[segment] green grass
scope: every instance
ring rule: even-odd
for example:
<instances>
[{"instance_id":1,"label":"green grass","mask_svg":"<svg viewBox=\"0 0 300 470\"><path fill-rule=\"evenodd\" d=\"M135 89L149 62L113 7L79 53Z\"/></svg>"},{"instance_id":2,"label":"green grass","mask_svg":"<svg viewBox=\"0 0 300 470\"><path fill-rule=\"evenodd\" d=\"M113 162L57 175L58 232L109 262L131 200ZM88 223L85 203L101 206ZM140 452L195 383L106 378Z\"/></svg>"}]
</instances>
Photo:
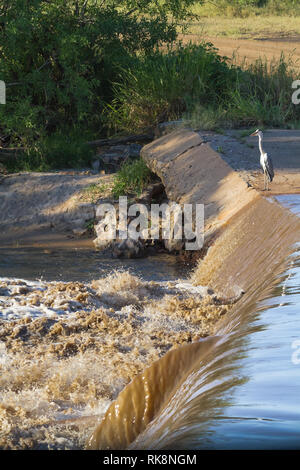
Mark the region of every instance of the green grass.
<instances>
[{"instance_id":1,"label":"green grass","mask_svg":"<svg viewBox=\"0 0 300 470\"><path fill-rule=\"evenodd\" d=\"M66 130L41 138L17 157L17 159L9 161L5 164L7 170L11 172L16 171L48 171L53 169L70 168L80 168L89 166L94 151L86 143L89 139L90 135L79 130L70 131Z\"/></svg>"},{"instance_id":2,"label":"green grass","mask_svg":"<svg viewBox=\"0 0 300 470\"><path fill-rule=\"evenodd\" d=\"M125 162L121 167L114 177L112 191L113 196L117 198L120 196L132 193L139 195L143 190L151 181L153 176L151 172L142 159L138 159L131 162Z\"/></svg>"},{"instance_id":3,"label":"green grass","mask_svg":"<svg viewBox=\"0 0 300 470\"><path fill-rule=\"evenodd\" d=\"M178 45L137 57L133 65L120 69L118 79L113 85L114 100L103 107L101 120L105 125L108 134L123 133L138 133L153 128L160 122L182 118L184 122L195 129L217 130L229 128L256 127L270 126L275 127L300 128L300 106L293 105L291 99L293 91L291 87L293 80L299 78L293 69L290 60L282 55L280 59L271 61L260 59L250 65L245 62L240 66L232 60L220 56L211 43ZM89 166L93 151L84 143L92 139L87 133L75 128L71 131L60 131L47 136L42 136L22 155L7 166L9 171L31 170L40 171L47 171L52 169ZM142 159L129 163L125 163L115 177L112 191L115 197L128 193L140 193L151 178L151 174Z\"/></svg>"},{"instance_id":4,"label":"green grass","mask_svg":"<svg viewBox=\"0 0 300 470\"><path fill-rule=\"evenodd\" d=\"M217 0L215 1L205 1L203 5L196 4L191 8L192 12L202 17L220 16L248 18L250 16L268 16L272 15L276 16L280 16L284 15L292 17L299 16L300 14L300 6L298 0L267 0L255 1L247 0L249 1L233 0Z\"/></svg>"},{"instance_id":5,"label":"green grass","mask_svg":"<svg viewBox=\"0 0 300 470\"><path fill-rule=\"evenodd\" d=\"M260 59L250 65L239 75L234 89L230 93L229 105L228 112L233 122L240 126L245 125L249 126L257 125L261 126L266 125L277 127L281 126L285 127L287 124L300 119L300 110L298 106L293 105L291 98L291 86L295 76L283 54L278 61L274 60L270 62Z\"/></svg>"},{"instance_id":6,"label":"green grass","mask_svg":"<svg viewBox=\"0 0 300 470\"><path fill-rule=\"evenodd\" d=\"M192 34L204 39L207 38L223 37L232 38L276 38L296 36L300 34L300 2L297 0L269 0L265 2L264 6L258 7L249 4L252 2L243 2L239 0L218 0L214 1L205 1L203 5L196 4L191 7L191 11L197 16L186 25L185 38ZM177 32L181 32L180 27Z\"/></svg>"},{"instance_id":7,"label":"green grass","mask_svg":"<svg viewBox=\"0 0 300 470\"><path fill-rule=\"evenodd\" d=\"M109 185L104 183L93 183L88 186L88 187L84 188L83 193L82 195L84 200L85 199L90 202L95 203L109 191Z\"/></svg>"},{"instance_id":8,"label":"green grass","mask_svg":"<svg viewBox=\"0 0 300 470\"><path fill-rule=\"evenodd\" d=\"M246 19L242 17L236 17L220 15L217 16L213 15L204 16L201 14L198 19L189 23L185 33L184 38L189 38L190 34L204 39L208 37L211 38L220 37L245 39L258 38L275 38L299 36L300 30L300 16L256 15L251 15Z\"/></svg>"},{"instance_id":9,"label":"green grass","mask_svg":"<svg viewBox=\"0 0 300 470\"><path fill-rule=\"evenodd\" d=\"M188 126L194 129L209 130L214 130L220 132L222 128L231 127L230 122L227 121L226 111L221 107L215 107L211 106L205 107L199 104L195 104L191 109L184 113L183 118L183 122Z\"/></svg>"},{"instance_id":10,"label":"green grass","mask_svg":"<svg viewBox=\"0 0 300 470\"><path fill-rule=\"evenodd\" d=\"M160 122L180 118L183 113L192 109L196 103L201 104L207 108L217 101L216 97L223 94L223 87L228 88L228 81L233 80L234 72L227 65L224 59L218 56L214 47L208 44L179 46L155 53L149 56L142 57L133 69L121 70L119 82L115 84L114 89L115 98L111 105L106 108L106 120L112 131L135 132L152 127Z\"/></svg>"},{"instance_id":11,"label":"green grass","mask_svg":"<svg viewBox=\"0 0 300 470\"><path fill-rule=\"evenodd\" d=\"M121 71L119 84L115 84L115 99L111 106L106 108L106 118L113 131L139 132L152 127L163 121L182 118L192 127L211 130L215 129L252 126L297 127L300 120L300 106L293 105L291 100L292 92L291 84L297 76L291 67L290 61L282 55L279 60L268 61L259 59L252 64L237 65L219 56L211 44L180 46L163 52L158 52L150 57L142 58L135 68Z\"/></svg>"}]
</instances>

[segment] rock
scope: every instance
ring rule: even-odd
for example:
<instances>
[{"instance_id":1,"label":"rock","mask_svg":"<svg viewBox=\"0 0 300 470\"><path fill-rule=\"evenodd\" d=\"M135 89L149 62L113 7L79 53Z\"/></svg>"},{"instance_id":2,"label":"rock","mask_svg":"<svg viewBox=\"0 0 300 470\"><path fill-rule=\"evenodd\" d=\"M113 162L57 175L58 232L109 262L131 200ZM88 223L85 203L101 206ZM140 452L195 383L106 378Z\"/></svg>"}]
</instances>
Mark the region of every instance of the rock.
<instances>
[{"instance_id":1,"label":"rock","mask_svg":"<svg viewBox=\"0 0 300 470\"><path fill-rule=\"evenodd\" d=\"M111 240L107 240L103 239L97 237L97 238L93 240L94 245L97 250L102 251L107 249L111 246L112 242Z\"/></svg>"},{"instance_id":2,"label":"rock","mask_svg":"<svg viewBox=\"0 0 300 470\"><path fill-rule=\"evenodd\" d=\"M117 171L123 161L124 161L125 157L124 151L122 152L115 152L113 148L113 151L106 152L101 155L100 164L101 169L106 169L104 170L108 173L112 173Z\"/></svg>"},{"instance_id":3,"label":"rock","mask_svg":"<svg viewBox=\"0 0 300 470\"><path fill-rule=\"evenodd\" d=\"M91 165L93 170L97 172L99 172L101 167L101 163L99 159L95 160L94 160Z\"/></svg>"},{"instance_id":4,"label":"rock","mask_svg":"<svg viewBox=\"0 0 300 470\"><path fill-rule=\"evenodd\" d=\"M93 242L97 250L104 251L108 252L112 257L117 258L123 258L128 259L133 258L137 258L141 257L145 255L145 247L143 243L139 240L130 239L122 240L118 239L116 240L106 239L98 236Z\"/></svg>"},{"instance_id":5,"label":"rock","mask_svg":"<svg viewBox=\"0 0 300 470\"><path fill-rule=\"evenodd\" d=\"M97 235L97 237L93 242L95 246L98 250L103 250L107 249L115 242L116 236L116 221L114 217L114 213L106 212L104 216L100 216L97 212L97 218L98 222L94 229Z\"/></svg>"},{"instance_id":6,"label":"rock","mask_svg":"<svg viewBox=\"0 0 300 470\"><path fill-rule=\"evenodd\" d=\"M114 145L99 153L97 155L92 163L93 170L98 172L101 170L105 169L110 172L115 172L123 162L128 158L136 158L140 156L140 152L143 147L139 144L134 143L129 145Z\"/></svg>"},{"instance_id":7,"label":"rock","mask_svg":"<svg viewBox=\"0 0 300 470\"><path fill-rule=\"evenodd\" d=\"M125 145L117 145L111 146L109 150L110 152L122 154L126 149L127 151L128 145L124 144Z\"/></svg>"},{"instance_id":8,"label":"rock","mask_svg":"<svg viewBox=\"0 0 300 470\"><path fill-rule=\"evenodd\" d=\"M123 158L123 154L117 153L106 153L101 156L101 160L105 163L116 163L120 161Z\"/></svg>"},{"instance_id":9,"label":"rock","mask_svg":"<svg viewBox=\"0 0 300 470\"><path fill-rule=\"evenodd\" d=\"M86 227L77 227L73 229L72 230L73 234L79 237L80 237L86 234L88 230L88 228Z\"/></svg>"},{"instance_id":10,"label":"rock","mask_svg":"<svg viewBox=\"0 0 300 470\"><path fill-rule=\"evenodd\" d=\"M179 120L175 121L170 121L161 123L157 125L154 131L154 134L155 138L159 138L170 133L179 128L185 127L184 126L184 124L182 120Z\"/></svg>"},{"instance_id":11,"label":"rock","mask_svg":"<svg viewBox=\"0 0 300 470\"><path fill-rule=\"evenodd\" d=\"M140 154L142 148L142 145L138 144L130 144L126 149L123 154L125 158L137 158L141 155Z\"/></svg>"},{"instance_id":12,"label":"rock","mask_svg":"<svg viewBox=\"0 0 300 470\"><path fill-rule=\"evenodd\" d=\"M150 185L146 188L140 196L136 198L136 201L140 203L147 204L151 203L151 200L156 197L164 193L164 187L161 182L157 182Z\"/></svg>"},{"instance_id":13,"label":"rock","mask_svg":"<svg viewBox=\"0 0 300 470\"><path fill-rule=\"evenodd\" d=\"M149 168L160 177L167 191L169 190L164 181L165 172L169 181L169 169L171 170L179 156L186 154L189 150L199 146L205 141L196 133L190 130L184 129L162 137L143 147L141 152L141 156ZM177 181L179 177L181 179L176 182L181 185L185 182L186 178L182 178L182 173L176 175ZM175 181L170 184L175 186ZM180 196L181 194L181 187L180 189Z\"/></svg>"},{"instance_id":14,"label":"rock","mask_svg":"<svg viewBox=\"0 0 300 470\"><path fill-rule=\"evenodd\" d=\"M128 258L126 259L134 258L138 258L144 256L145 252L145 248L143 244L140 240L128 239L124 240L120 241L122 242L116 242L112 248L112 253L113 257L118 258Z\"/></svg>"},{"instance_id":15,"label":"rock","mask_svg":"<svg viewBox=\"0 0 300 470\"><path fill-rule=\"evenodd\" d=\"M166 249L170 252L177 252L182 250L184 246L184 241L180 240L172 239L167 239L165 240L164 241L164 245Z\"/></svg>"},{"instance_id":16,"label":"rock","mask_svg":"<svg viewBox=\"0 0 300 470\"><path fill-rule=\"evenodd\" d=\"M87 221L84 216L83 218L79 218L71 221L70 225L69 229L70 228L73 234L79 237L83 235L87 232L88 228L87 227Z\"/></svg>"},{"instance_id":17,"label":"rock","mask_svg":"<svg viewBox=\"0 0 300 470\"><path fill-rule=\"evenodd\" d=\"M162 137L143 147L141 155L148 167L161 178L167 196L169 200L181 205L191 204L195 211L195 204L204 205L205 236L206 240L243 207L257 196L234 169L225 161L224 156L214 149L214 141L221 138L211 132L201 132L197 133L187 129L181 129ZM165 242L168 249L178 245L175 239L175 243Z\"/></svg>"}]
</instances>

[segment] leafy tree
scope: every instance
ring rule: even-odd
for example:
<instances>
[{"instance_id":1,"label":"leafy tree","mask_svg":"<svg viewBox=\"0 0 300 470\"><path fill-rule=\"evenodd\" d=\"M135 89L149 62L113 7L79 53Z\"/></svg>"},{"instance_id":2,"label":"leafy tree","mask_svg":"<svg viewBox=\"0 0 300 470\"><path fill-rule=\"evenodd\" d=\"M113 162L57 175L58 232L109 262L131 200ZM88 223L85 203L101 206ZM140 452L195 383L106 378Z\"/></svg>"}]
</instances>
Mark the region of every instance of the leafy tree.
<instances>
[{"instance_id":1,"label":"leafy tree","mask_svg":"<svg viewBox=\"0 0 300 470\"><path fill-rule=\"evenodd\" d=\"M114 0L2 0L0 4L0 78L7 83L7 105L0 107L0 134L9 136L11 143L27 146L36 140L66 128L91 129L98 133L103 131L101 120L101 110L104 104L111 101L113 97L111 83L115 80L120 66L124 68L132 65L138 54L147 54L163 44L172 42L176 37L176 27L178 22L189 17L189 8L196 0L125 0L121 3Z\"/></svg>"}]
</instances>

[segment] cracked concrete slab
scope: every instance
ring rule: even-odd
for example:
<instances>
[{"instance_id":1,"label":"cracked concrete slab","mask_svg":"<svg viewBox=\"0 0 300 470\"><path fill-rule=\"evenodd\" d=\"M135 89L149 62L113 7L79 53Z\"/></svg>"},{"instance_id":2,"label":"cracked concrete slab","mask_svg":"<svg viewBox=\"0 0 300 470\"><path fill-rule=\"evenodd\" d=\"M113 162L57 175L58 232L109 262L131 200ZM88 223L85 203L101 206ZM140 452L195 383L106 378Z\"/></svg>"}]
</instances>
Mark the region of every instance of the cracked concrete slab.
<instances>
[{"instance_id":1,"label":"cracked concrete slab","mask_svg":"<svg viewBox=\"0 0 300 470\"><path fill-rule=\"evenodd\" d=\"M158 139L146 145L146 152L140 151L145 161L153 171L161 177L168 166L179 156L183 154L190 149L198 146L203 142L202 138L196 133L187 129L180 129L182 130L177 130Z\"/></svg>"},{"instance_id":2,"label":"cracked concrete slab","mask_svg":"<svg viewBox=\"0 0 300 470\"><path fill-rule=\"evenodd\" d=\"M207 235L219 228L241 209L260 195L267 195L300 192L300 131L294 130L269 130L264 133L264 149L272 158L274 163L275 177L270 186L272 190L265 193L261 190L263 186L263 175L259 161L260 157L257 138L248 136L244 131L228 131L223 134L206 131L195 132L187 129L181 129L165 136L145 146L142 151L142 157L153 172L157 174L162 179L168 199L181 204L188 203L203 203L205 207L205 226Z\"/></svg>"}]
</instances>

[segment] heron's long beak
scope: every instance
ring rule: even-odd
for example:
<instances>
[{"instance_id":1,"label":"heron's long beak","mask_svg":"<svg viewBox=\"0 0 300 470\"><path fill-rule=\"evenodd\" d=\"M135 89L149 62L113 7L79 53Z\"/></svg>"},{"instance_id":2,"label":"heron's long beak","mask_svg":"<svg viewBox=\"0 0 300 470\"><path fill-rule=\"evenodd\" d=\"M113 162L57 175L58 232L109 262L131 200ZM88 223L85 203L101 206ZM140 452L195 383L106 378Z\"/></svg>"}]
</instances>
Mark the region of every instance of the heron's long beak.
<instances>
[{"instance_id":1,"label":"heron's long beak","mask_svg":"<svg viewBox=\"0 0 300 470\"><path fill-rule=\"evenodd\" d=\"M250 133L250 136L256 136L257 134L256 130L255 133L254 131L251 135Z\"/></svg>"}]
</instances>

